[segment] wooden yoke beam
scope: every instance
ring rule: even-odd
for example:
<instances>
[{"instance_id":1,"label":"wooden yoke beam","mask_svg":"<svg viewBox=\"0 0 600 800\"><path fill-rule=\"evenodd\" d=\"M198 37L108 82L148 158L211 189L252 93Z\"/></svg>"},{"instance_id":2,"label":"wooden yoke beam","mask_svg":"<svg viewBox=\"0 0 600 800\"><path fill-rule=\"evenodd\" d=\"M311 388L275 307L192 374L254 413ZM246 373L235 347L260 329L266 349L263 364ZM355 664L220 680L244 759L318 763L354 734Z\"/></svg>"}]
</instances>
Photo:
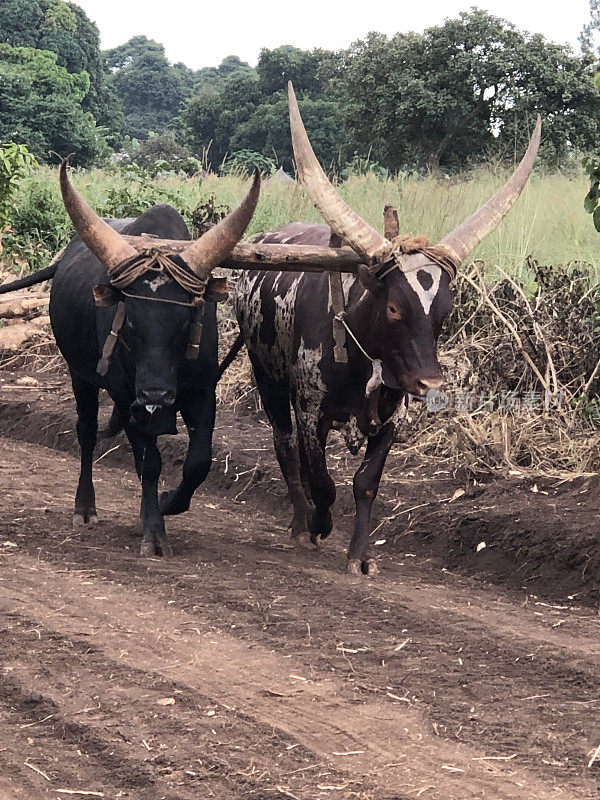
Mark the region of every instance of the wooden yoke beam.
<instances>
[{"instance_id":1,"label":"wooden yoke beam","mask_svg":"<svg viewBox=\"0 0 600 800\"><path fill-rule=\"evenodd\" d=\"M239 243L218 268L237 269L256 269L272 271L343 272L355 273L362 260L351 248L307 245L263 244ZM152 248L167 254L179 253L190 245L190 241L161 239L150 236L135 236L123 235L122 237L140 252Z\"/></svg>"}]
</instances>

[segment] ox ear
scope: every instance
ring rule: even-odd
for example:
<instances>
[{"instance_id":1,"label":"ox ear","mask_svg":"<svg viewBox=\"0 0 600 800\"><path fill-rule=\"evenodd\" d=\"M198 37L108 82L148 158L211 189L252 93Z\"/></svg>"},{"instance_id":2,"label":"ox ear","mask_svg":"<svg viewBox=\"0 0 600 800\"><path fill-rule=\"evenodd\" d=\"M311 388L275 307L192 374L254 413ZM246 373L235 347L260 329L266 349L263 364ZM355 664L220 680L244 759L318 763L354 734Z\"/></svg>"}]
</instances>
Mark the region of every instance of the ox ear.
<instances>
[{"instance_id":1,"label":"ox ear","mask_svg":"<svg viewBox=\"0 0 600 800\"><path fill-rule=\"evenodd\" d=\"M215 302L222 302L228 299L228 292L227 279L224 277L219 277L217 278L210 278L207 284L204 296L205 300Z\"/></svg>"},{"instance_id":2,"label":"ox ear","mask_svg":"<svg viewBox=\"0 0 600 800\"><path fill-rule=\"evenodd\" d=\"M357 275L360 282L363 287L378 297L382 296L384 289L383 282L369 271L368 267L364 264L359 264L357 270Z\"/></svg>"},{"instance_id":3,"label":"ox ear","mask_svg":"<svg viewBox=\"0 0 600 800\"><path fill-rule=\"evenodd\" d=\"M98 284L93 287L93 292L95 303L97 307L109 307L118 303L121 298L121 293L109 284Z\"/></svg>"}]
</instances>

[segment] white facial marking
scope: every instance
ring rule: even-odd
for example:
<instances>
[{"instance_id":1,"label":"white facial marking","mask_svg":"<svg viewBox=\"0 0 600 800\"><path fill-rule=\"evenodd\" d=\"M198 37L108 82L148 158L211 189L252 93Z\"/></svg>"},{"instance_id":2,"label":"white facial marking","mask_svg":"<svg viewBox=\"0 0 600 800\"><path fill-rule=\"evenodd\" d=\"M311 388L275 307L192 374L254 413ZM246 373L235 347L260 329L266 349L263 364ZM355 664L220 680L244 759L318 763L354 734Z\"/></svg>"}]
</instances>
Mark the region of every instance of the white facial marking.
<instances>
[{"instance_id":1,"label":"white facial marking","mask_svg":"<svg viewBox=\"0 0 600 800\"><path fill-rule=\"evenodd\" d=\"M437 294L439 288L442 271L440 267L433 264L424 267L404 273L409 284L418 297L426 315L428 315L432 304ZM432 279L432 284L430 288L426 290L422 285L418 277L419 272L424 272L430 275Z\"/></svg>"},{"instance_id":2,"label":"white facial marking","mask_svg":"<svg viewBox=\"0 0 600 800\"><path fill-rule=\"evenodd\" d=\"M159 287L170 281L170 280L165 274L159 274L151 280L147 279L144 281L155 294Z\"/></svg>"}]
</instances>

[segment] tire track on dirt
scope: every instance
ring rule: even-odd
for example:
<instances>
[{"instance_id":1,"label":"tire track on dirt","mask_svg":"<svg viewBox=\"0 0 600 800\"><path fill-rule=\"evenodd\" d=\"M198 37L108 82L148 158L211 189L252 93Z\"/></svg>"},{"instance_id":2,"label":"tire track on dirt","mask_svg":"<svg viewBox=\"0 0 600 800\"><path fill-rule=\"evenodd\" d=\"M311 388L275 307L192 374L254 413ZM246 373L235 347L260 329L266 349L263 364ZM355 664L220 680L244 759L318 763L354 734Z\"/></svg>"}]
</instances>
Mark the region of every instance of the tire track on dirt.
<instances>
[{"instance_id":1,"label":"tire track on dirt","mask_svg":"<svg viewBox=\"0 0 600 800\"><path fill-rule=\"evenodd\" d=\"M501 797L505 800L557 798L557 791L523 771L502 769L494 772L482 761L473 761L486 754L432 737L426 720L418 712L378 702L349 704L342 684L335 679L294 677L295 663L258 646L250 646L228 635L211 632L201 635L194 631L198 620L184 612L172 610L143 593L87 578L84 583L76 576L24 556L13 556L0 584L0 602L5 612L30 616L45 633L92 638L107 658L136 669L143 663L144 670L185 685L266 724L274 725L338 770L374 783L378 790L416 792L428 785L427 794L431 799ZM586 795L572 793L573 800ZM334 756L341 752L355 755Z\"/></svg>"},{"instance_id":2,"label":"tire track on dirt","mask_svg":"<svg viewBox=\"0 0 600 800\"><path fill-rule=\"evenodd\" d=\"M124 470L100 465L98 473L104 508L118 524L105 523L94 530L74 532L67 526L71 491L62 488L76 477L76 460L42 448L6 442L7 470L1 482L9 488L1 502L4 533L23 547L63 566L69 562L71 576L83 581L104 576L115 582L133 583L134 597L154 596L189 609L200 630L236 626L235 642L242 636L247 644L292 655L301 672L312 664L315 675L328 675L334 668L341 716L358 715L353 730L358 737L364 729L374 741L379 735L377 716L388 717L392 728L402 731L402 720L423 725L439 771L447 743L431 734L431 726L449 707L451 720L464 718L472 751L486 755L527 754L542 786L548 788L546 777L563 787L564 797L597 797L597 785L585 771L583 732L595 744L595 726L580 707L576 732L561 722L567 705L597 697L598 677L597 640L598 620L588 612L515 605L523 596L461 579L438 570L428 572L415 559L403 565L386 561L387 571L376 581L352 581L339 573L343 549L333 542L319 555L278 544L286 534L284 526L267 514L248 514L244 507L206 493L197 499L193 512L170 523L179 558L166 562L142 562L122 548L137 547L130 533L135 514L136 480ZM408 635L414 642L402 652L400 695L413 692L423 700L397 713L398 704L385 695L391 675L376 670L379 653L387 654ZM314 631L311 656L299 646L299 633L309 619ZM556 751L566 753L575 765L569 768L568 790L563 769L556 762ZM475 698L483 718L467 730L468 709ZM39 499L39 486L48 484L48 475L58 488ZM516 775L532 773L521 763L512 762ZM535 704L519 715L520 697ZM360 680L372 683L366 691L356 691ZM514 710L514 737L503 719L510 721ZM525 661L530 650L537 651L535 663ZM564 627L552 628L558 617L565 617ZM442 735L451 735L451 728L441 727ZM336 650L340 640L349 649ZM388 796L390 790L385 782L381 789ZM462 773L453 773L453 786ZM409 633L400 635L404 623ZM482 661L489 674L477 666Z\"/></svg>"},{"instance_id":3,"label":"tire track on dirt","mask_svg":"<svg viewBox=\"0 0 600 800\"><path fill-rule=\"evenodd\" d=\"M42 630L37 620L9 614L2 635L4 648L14 655L3 663L3 679L0 691L0 708L10 709L11 728L0 718L2 741L11 742L12 761L0 753L4 773L12 772L15 780L22 776L25 755L58 785L103 791L107 797L142 792L144 799L197 800L199 790L208 797L264 797L264 791L275 790L278 777L295 795L306 782L306 771L315 787L314 797L324 796L316 787L318 783L345 783L341 776L325 769L314 772L314 757L302 748L278 737L270 726L261 726L177 682L106 657L103 650L94 646L92 637L68 636Z\"/></svg>"}]
</instances>

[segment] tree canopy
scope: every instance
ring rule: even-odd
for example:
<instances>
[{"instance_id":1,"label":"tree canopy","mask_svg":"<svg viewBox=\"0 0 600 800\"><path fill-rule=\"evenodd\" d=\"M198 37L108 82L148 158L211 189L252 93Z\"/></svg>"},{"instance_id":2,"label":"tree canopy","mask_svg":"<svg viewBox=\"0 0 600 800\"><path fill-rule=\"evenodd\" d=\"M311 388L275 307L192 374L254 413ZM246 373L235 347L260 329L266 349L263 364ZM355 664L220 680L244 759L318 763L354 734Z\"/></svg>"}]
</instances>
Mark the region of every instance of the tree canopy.
<instances>
[{"instance_id":1,"label":"tree canopy","mask_svg":"<svg viewBox=\"0 0 600 800\"><path fill-rule=\"evenodd\" d=\"M182 63L170 63L162 44L141 35L101 54L96 27L76 4L62 0L4 0L0 5L0 41L8 48L0 66L4 82L0 90L0 139L19 134L37 156L45 159L47 147L77 151L82 163L90 163L103 153L102 139L115 149L121 146L122 134L144 141L154 134L167 134L216 169L225 161L282 164L287 171L293 169L285 90L288 80L293 80L309 135L323 164L339 170L366 158L387 170L426 169L457 171L492 156L510 162L522 149L538 112L544 121L541 157L550 166L559 167L581 151L594 150L600 133L600 93L593 80L599 58L591 43L598 24L600 0L590 0L591 23L582 34L583 52L577 55L566 46L550 43L482 10L474 9L420 33L399 33L390 37L375 32L340 51L306 50L290 45L261 50L255 69L232 53L217 66L193 71Z\"/></svg>"},{"instance_id":2,"label":"tree canopy","mask_svg":"<svg viewBox=\"0 0 600 800\"><path fill-rule=\"evenodd\" d=\"M125 112L125 132L133 138L146 139L150 132L163 132L169 127L188 91L181 71L172 66L165 55L163 46L140 35L118 48L108 51L107 56L108 63L113 66L112 84Z\"/></svg>"},{"instance_id":3,"label":"tree canopy","mask_svg":"<svg viewBox=\"0 0 600 800\"><path fill-rule=\"evenodd\" d=\"M4 0L0 5L0 41L15 47L26 47L55 53L57 57L56 63L72 74L87 73L89 80L87 92L78 100L83 110L91 113L98 124L104 128L107 140L113 146L120 144L123 114L119 103L109 84L109 73L105 59L99 48L99 33L97 27L78 5L62 0Z\"/></svg>"},{"instance_id":4,"label":"tree canopy","mask_svg":"<svg viewBox=\"0 0 600 800\"><path fill-rule=\"evenodd\" d=\"M81 102L89 90L90 80L87 72L69 73L66 68L58 65L58 57L54 52L26 47L12 47L7 44L0 44L0 139L26 144L35 155L46 161L51 158L49 150L64 155L74 152L74 163L91 166L101 153L104 145L102 136L91 113L84 111Z\"/></svg>"},{"instance_id":5,"label":"tree canopy","mask_svg":"<svg viewBox=\"0 0 600 800\"><path fill-rule=\"evenodd\" d=\"M565 46L550 44L540 35L530 36L484 11L474 10L419 34L398 34L392 38L373 33L347 50L331 73L347 125L355 142L365 147L371 145L375 158L395 170L408 165L459 168L488 154L510 152L521 146L537 113L545 120L542 154L549 163L558 164L574 149L590 147L600 131L600 98L592 83L593 59L573 55Z\"/></svg>"}]
</instances>

